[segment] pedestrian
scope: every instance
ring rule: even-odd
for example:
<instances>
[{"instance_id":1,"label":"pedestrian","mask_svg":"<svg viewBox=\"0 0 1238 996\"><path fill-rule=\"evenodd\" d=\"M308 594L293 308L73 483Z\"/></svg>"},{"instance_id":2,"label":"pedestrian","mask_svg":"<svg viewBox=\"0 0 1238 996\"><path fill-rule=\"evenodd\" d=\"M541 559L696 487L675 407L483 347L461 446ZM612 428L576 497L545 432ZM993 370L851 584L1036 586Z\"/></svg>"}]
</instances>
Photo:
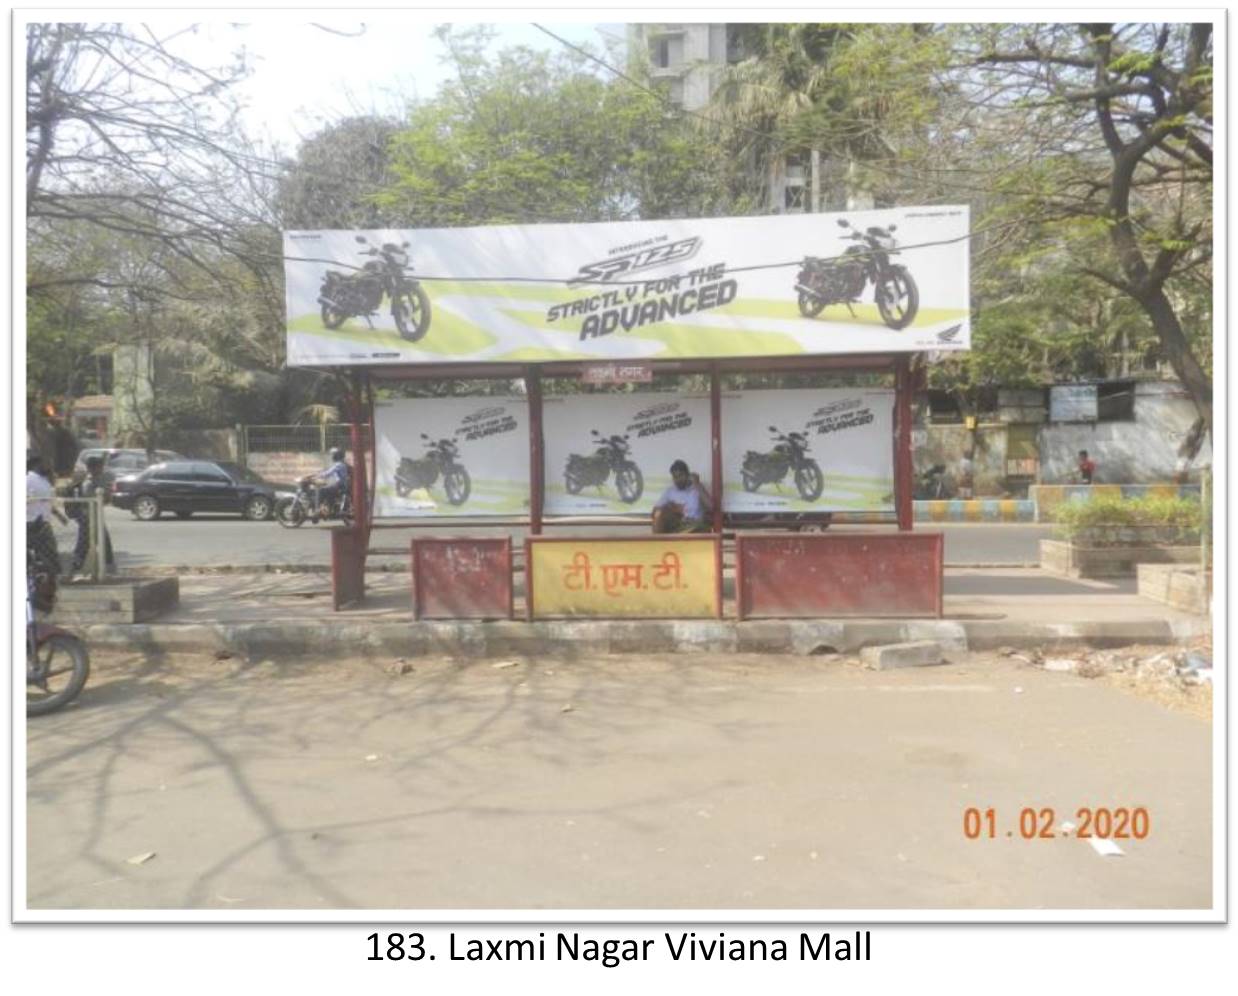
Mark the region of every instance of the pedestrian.
<instances>
[{"instance_id":1,"label":"pedestrian","mask_svg":"<svg viewBox=\"0 0 1238 996\"><path fill-rule=\"evenodd\" d=\"M1082 483L1086 485L1091 485L1096 468L1095 462L1089 458L1088 450L1080 450L1078 453L1078 472Z\"/></svg>"},{"instance_id":2,"label":"pedestrian","mask_svg":"<svg viewBox=\"0 0 1238 996\"><path fill-rule=\"evenodd\" d=\"M99 456L91 456L86 459L86 476L71 488L71 497L91 500L101 494L107 503L107 489L103 477L103 459ZM78 529L73 558L72 571L77 573L83 570L91 545L90 514L86 505L76 501L72 506ZM101 526L107 573L115 572L115 561L109 534L106 527Z\"/></svg>"},{"instance_id":3,"label":"pedestrian","mask_svg":"<svg viewBox=\"0 0 1238 996\"><path fill-rule=\"evenodd\" d=\"M27 506L26 516L27 532L27 550L55 576L60 574L59 554L56 540L50 520L53 516L65 525L69 521L55 504L55 491L42 458L36 455L28 458L26 480Z\"/></svg>"},{"instance_id":4,"label":"pedestrian","mask_svg":"<svg viewBox=\"0 0 1238 996\"><path fill-rule=\"evenodd\" d=\"M652 527L654 533L709 532L710 526L706 519L712 504L710 496L700 481L699 474L691 473L685 461L678 459L671 465L672 485L665 490L654 506L652 513Z\"/></svg>"}]
</instances>

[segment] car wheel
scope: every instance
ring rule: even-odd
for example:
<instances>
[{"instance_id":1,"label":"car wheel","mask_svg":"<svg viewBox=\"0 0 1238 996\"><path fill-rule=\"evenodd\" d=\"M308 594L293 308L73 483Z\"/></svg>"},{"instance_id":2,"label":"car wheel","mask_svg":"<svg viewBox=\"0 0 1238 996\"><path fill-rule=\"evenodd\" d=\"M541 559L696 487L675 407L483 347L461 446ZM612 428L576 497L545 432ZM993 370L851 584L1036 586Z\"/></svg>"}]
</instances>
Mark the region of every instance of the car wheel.
<instances>
[{"instance_id":1,"label":"car wheel","mask_svg":"<svg viewBox=\"0 0 1238 996\"><path fill-rule=\"evenodd\" d=\"M270 517L272 509L272 503L267 497L260 495L255 495L246 502L244 509L244 517L252 521L263 521Z\"/></svg>"},{"instance_id":2,"label":"car wheel","mask_svg":"<svg viewBox=\"0 0 1238 996\"><path fill-rule=\"evenodd\" d=\"M133 513L136 518L143 521L152 521L159 518L162 511L158 499L151 495L143 495L134 500Z\"/></svg>"}]
</instances>

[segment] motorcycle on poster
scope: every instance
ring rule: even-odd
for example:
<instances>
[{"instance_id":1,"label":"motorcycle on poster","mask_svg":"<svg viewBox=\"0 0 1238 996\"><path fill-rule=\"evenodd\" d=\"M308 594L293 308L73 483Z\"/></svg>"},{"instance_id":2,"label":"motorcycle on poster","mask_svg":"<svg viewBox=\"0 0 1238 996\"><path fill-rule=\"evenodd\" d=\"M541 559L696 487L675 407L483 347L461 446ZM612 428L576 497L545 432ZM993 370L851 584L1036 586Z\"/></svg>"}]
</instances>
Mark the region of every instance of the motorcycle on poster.
<instances>
[{"instance_id":1,"label":"motorcycle on poster","mask_svg":"<svg viewBox=\"0 0 1238 996\"><path fill-rule=\"evenodd\" d=\"M629 394L585 394L546 398L544 424L545 450L545 511L547 515L647 515L671 481L669 466L677 459L684 459L708 481L710 442L709 407L707 398L637 393Z\"/></svg>"},{"instance_id":2,"label":"motorcycle on poster","mask_svg":"<svg viewBox=\"0 0 1238 996\"><path fill-rule=\"evenodd\" d=\"M723 508L729 513L833 512L838 511L888 511L893 509L893 390L832 388L820 389L753 390L722 396Z\"/></svg>"},{"instance_id":3,"label":"motorcycle on poster","mask_svg":"<svg viewBox=\"0 0 1238 996\"><path fill-rule=\"evenodd\" d=\"M376 462L375 517L527 515L529 498L527 402L521 398L426 398L376 402L375 407Z\"/></svg>"},{"instance_id":4,"label":"motorcycle on poster","mask_svg":"<svg viewBox=\"0 0 1238 996\"><path fill-rule=\"evenodd\" d=\"M822 214L409 230L285 232L284 239L288 366L591 361L614 363L698 358L787 356L963 350L970 348L967 206L932 206Z\"/></svg>"}]
</instances>

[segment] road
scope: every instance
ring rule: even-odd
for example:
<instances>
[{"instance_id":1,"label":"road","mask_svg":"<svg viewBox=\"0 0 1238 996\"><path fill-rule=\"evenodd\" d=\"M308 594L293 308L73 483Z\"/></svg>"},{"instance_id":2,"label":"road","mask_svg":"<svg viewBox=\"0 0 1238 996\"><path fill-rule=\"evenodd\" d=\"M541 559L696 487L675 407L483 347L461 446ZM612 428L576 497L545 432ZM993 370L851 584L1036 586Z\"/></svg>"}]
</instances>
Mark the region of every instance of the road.
<instances>
[{"instance_id":1,"label":"road","mask_svg":"<svg viewBox=\"0 0 1238 996\"><path fill-rule=\"evenodd\" d=\"M122 569L159 565L201 566L278 564L297 565L329 563L329 539L324 528L309 526L290 531L271 521L255 523L228 516L197 516L185 522L168 516L154 522L139 522L123 510L107 509L107 522ZM945 533L945 559L948 564L1020 564L1038 561L1038 540L1052 536L1052 526L1032 524L923 524L917 528ZM519 542L526 532L517 526L500 529L462 525L445 525L433 528L385 530L374 532L373 545L406 550L412 535L509 534ZM637 529L622 527L581 527L574 530L596 535L634 535ZM72 532L62 529L58 534L62 552L72 549ZM554 527L550 535L567 535L569 527Z\"/></svg>"},{"instance_id":2,"label":"road","mask_svg":"<svg viewBox=\"0 0 1238 996\"><path fill-rule=\"evenodd\" d=\"M1076 674L1051 673L996 656L969 655L935 668L874 672L824 658L702 654L471 662L417 658L410 673L394 674L377 662L242 661L102 655L78 704L27 724L27 898L32 909L302 909L1198 909L1211 901L1211 724ZM1069 831L1080 807L1144 807L1149 832L1119 841L1122 857L1105 856ZM977 839L963 832L967 807L995 811Z\"/></svg>"}]
</instances>

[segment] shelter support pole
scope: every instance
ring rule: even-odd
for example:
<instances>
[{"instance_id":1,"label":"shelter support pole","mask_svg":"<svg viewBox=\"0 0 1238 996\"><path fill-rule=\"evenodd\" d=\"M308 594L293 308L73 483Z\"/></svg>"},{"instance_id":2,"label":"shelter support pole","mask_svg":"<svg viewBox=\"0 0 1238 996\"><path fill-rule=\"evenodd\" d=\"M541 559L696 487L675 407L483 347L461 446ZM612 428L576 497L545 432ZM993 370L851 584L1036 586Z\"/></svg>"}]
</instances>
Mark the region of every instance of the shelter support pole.
<instances>
[{"instance_id":1,"label":"shelter support pole","mask_svg":"<svg viewBox=\"0 0 1238 996\"><path fill-rule=\"evenodd\" d=\"M367 445L362 436L362 419L367 413L372 423L373 413L372 408L367 412L363 406L361 374L354 373L351 379L348 401L350 418L350 446L353 456L353 471L351 475L352 499L354 519L354 529L359 536L368 539L370 516L368 496Z\"/></svg>"},{"instance_id":2,"label":"shelter support pole","mask_svg":"<svg viewBox=\"0 0 1238 996\"><path fill-rule=\"evenodd\" d=\"M723 531L723 478L721 440L721 411L720 376L717 364L713 363L710 369L711 458L711 493L713 497L712 524L712 531L718 535Z\"/></svg>"},{"instance_id":3,"label":"shelter support pole","mask_svg":"<svg viewBox=\"0 0 1238 996\"><path fill-rule=\"evenodd\" d=\"M913 469L911 446L912 397L914 381L908 356L901 356L897 361L895 376L896 391L895 406L894 473L895 504L899 530L911 530L913 525L912 483Z\"/></svg>"},{"instance_id":4,"label":"shelter support pole","mask_svg":"<svg viewBox=\"0 0 1238 996\"><path fill-rule=\"evenodd\" d=\"M529 409L530 494L530 530L533 535L541 535L543 526L544 482L543 398L540 370L532 365L526 368L524 377Z\"/></svg>"}]
</instances>

